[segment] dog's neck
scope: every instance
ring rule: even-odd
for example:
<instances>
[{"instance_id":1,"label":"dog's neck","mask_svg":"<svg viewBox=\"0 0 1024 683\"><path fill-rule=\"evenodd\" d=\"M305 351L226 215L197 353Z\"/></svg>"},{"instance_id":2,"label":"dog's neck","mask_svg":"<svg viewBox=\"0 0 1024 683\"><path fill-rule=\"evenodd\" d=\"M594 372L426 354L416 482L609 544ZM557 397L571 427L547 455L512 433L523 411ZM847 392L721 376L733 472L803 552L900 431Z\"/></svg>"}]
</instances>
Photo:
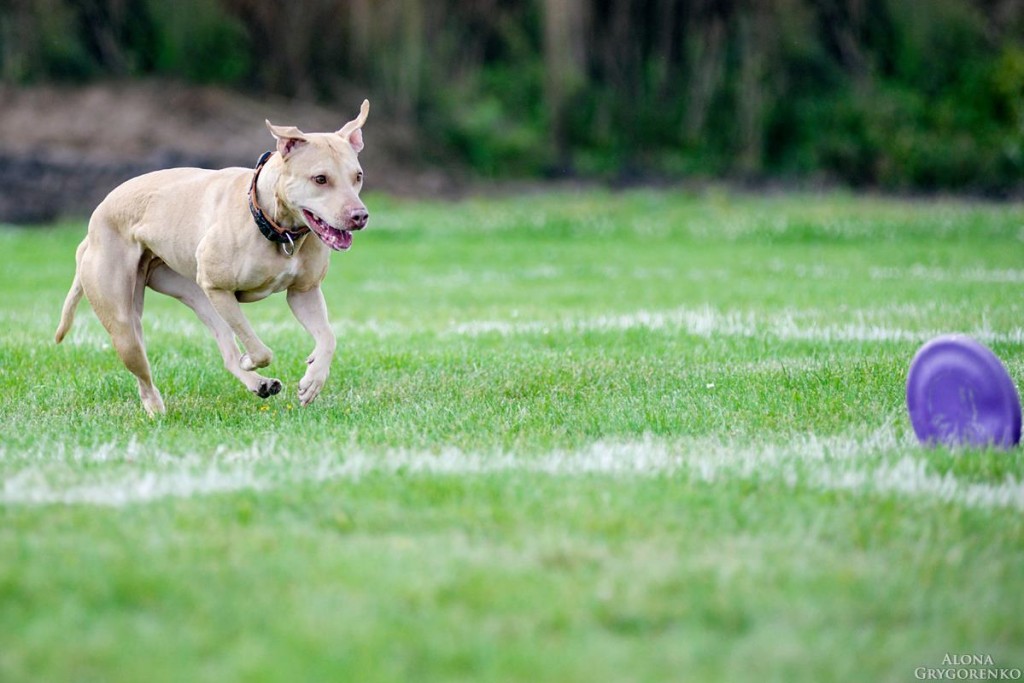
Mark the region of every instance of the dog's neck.
<instances>
[{"instance_id":1,"label":"dog's neck","mask_svg":"<svg viewBox=\"0 0 1024 683\"><path fill-rule=\"evenodd\" d=\"M284 163L280 155L275 153L260 170L256 185L256 200L260 208L278 225L287 230L296 231L304 229L306 226L299 212L282 200L277 190Z\"/></svg>"}]
</instances>

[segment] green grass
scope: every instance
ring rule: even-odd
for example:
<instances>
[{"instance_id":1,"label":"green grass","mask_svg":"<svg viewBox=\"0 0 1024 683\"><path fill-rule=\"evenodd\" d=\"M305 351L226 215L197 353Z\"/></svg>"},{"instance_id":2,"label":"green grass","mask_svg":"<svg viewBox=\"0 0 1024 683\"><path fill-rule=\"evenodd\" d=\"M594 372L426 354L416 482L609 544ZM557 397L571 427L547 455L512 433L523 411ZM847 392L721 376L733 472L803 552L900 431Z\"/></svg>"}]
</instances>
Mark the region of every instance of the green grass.
<instances>
[{"instance_id":1,"label":"green grass","mask_svg":"<svg viewBox=\"0 0 1024 683\"><path fill-rule=\"evenodd\" d=\"M156 420L144 416L134 384L86 303L64 345L51 342L84 224L0 231L0 676L0 680L419 680L646 681L650 680L905 681L920 667L941 667L944 654L989 654L997 667L1024 667L1024 462L1019 452L925 450L915 444L905 413L903 388L910 358L923 341L940 332L972 333L996 350L1018 381L1024 374L1024 206L911 201L839 195L750 196L639 191L541 194L450 203L368 198L374 221L348 254L336 255L324 290L340 344L328 385L314 406L299 408L294 390L311 344L280 297L245 307L258 333L276 353L272 372L287 388L267 402L252 397L222 368L214 344L187 309L151 292L144 317L150 358L169 412Z\"/></svg>"}]
</instances>

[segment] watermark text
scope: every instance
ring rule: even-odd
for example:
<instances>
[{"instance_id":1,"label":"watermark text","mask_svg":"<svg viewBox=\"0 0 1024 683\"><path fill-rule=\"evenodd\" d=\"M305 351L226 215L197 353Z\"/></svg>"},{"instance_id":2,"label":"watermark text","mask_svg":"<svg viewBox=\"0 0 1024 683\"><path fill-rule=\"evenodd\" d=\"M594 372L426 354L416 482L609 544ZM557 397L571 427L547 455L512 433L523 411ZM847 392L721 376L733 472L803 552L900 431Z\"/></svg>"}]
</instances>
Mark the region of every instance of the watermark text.
<instances>
[{"instance_id":1,"label":"watermark text","mask_svg":"<svg viewBox=\"0 0 1024 683\"><path fill-rule=\"evenodd\" d=\"M997 666L991 656L987 654L956 654L946 653L940 666L932 667L921 666L914 669L914 677L918 680L934 680L938 681L963 680L1021 680L1024 673L1021 668L1016 667L1010 668Z\"/></svg>"}]
</instances>

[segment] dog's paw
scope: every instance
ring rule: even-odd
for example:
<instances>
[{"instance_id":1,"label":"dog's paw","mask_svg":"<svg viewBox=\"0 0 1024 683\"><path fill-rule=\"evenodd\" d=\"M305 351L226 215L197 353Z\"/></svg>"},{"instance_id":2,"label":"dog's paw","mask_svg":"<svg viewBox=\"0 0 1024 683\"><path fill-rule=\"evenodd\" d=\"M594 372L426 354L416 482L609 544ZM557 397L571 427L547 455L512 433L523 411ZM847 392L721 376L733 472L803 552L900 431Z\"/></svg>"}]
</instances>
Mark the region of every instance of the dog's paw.
<instances>
[{"instance_id":1,"label":"dog's paw","mask_svg":"<svg viewBox=\"0 0 1024 683\"><path fill-rule=\"evenodd\" d=\"M280 392L282 388L282 383L276 379L261 378L257 386L252 391L260 398L267 398Z\"/></svg>"},{"instance_id":2,"label":"dog's paw","mask_svg":"<svg viewBox=\"0 0 1024 683\"><path fill-rule=\"evenodd\" d=\"M248 353L243 354L240 360L239 364L241 368L246 371L252 371L269 365L272 360L272 355L269 351L264 355L254 356Z\"/></svg>"},{"instance_id":3,"label":"dog's paw","mask_svg":"<svg viewBox=\"0 0 1024 683\"><path fill-rule=\"evenodd\" d=\"M301 405L306 406L313 402L319 394L325 383L326 377L309 376L307 375L299 382L298 389L298 397Z\"/></svg>"}]
</instances>

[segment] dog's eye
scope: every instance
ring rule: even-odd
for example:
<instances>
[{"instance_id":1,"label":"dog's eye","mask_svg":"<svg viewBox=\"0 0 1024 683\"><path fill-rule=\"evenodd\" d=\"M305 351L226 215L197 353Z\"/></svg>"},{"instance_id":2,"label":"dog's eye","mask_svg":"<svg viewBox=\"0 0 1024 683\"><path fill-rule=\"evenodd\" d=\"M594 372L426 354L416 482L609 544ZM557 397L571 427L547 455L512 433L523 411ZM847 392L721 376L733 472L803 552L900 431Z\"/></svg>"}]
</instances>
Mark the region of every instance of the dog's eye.
<instances>
[{"instance_id":1,"label":"dog's eye","mask_svg":"<svg viewBox=\"0 0 1024 683\"><path fill-rule=\"evenodd\" d=\"M361 183L363 180L363 174L361 171L356 173L356 182Z\"/></svg>"},{"instance_id":2,"label":"dog's eye","mask_svg":"<svg viewBox=\"0 0 1024 683\"><path fill-rule=\"evenodd\" d=\"M316 175L313 179L316 184L321 185L325 185L327 182L327 177L324 175Z\"/></svg>"}]
</instances>

